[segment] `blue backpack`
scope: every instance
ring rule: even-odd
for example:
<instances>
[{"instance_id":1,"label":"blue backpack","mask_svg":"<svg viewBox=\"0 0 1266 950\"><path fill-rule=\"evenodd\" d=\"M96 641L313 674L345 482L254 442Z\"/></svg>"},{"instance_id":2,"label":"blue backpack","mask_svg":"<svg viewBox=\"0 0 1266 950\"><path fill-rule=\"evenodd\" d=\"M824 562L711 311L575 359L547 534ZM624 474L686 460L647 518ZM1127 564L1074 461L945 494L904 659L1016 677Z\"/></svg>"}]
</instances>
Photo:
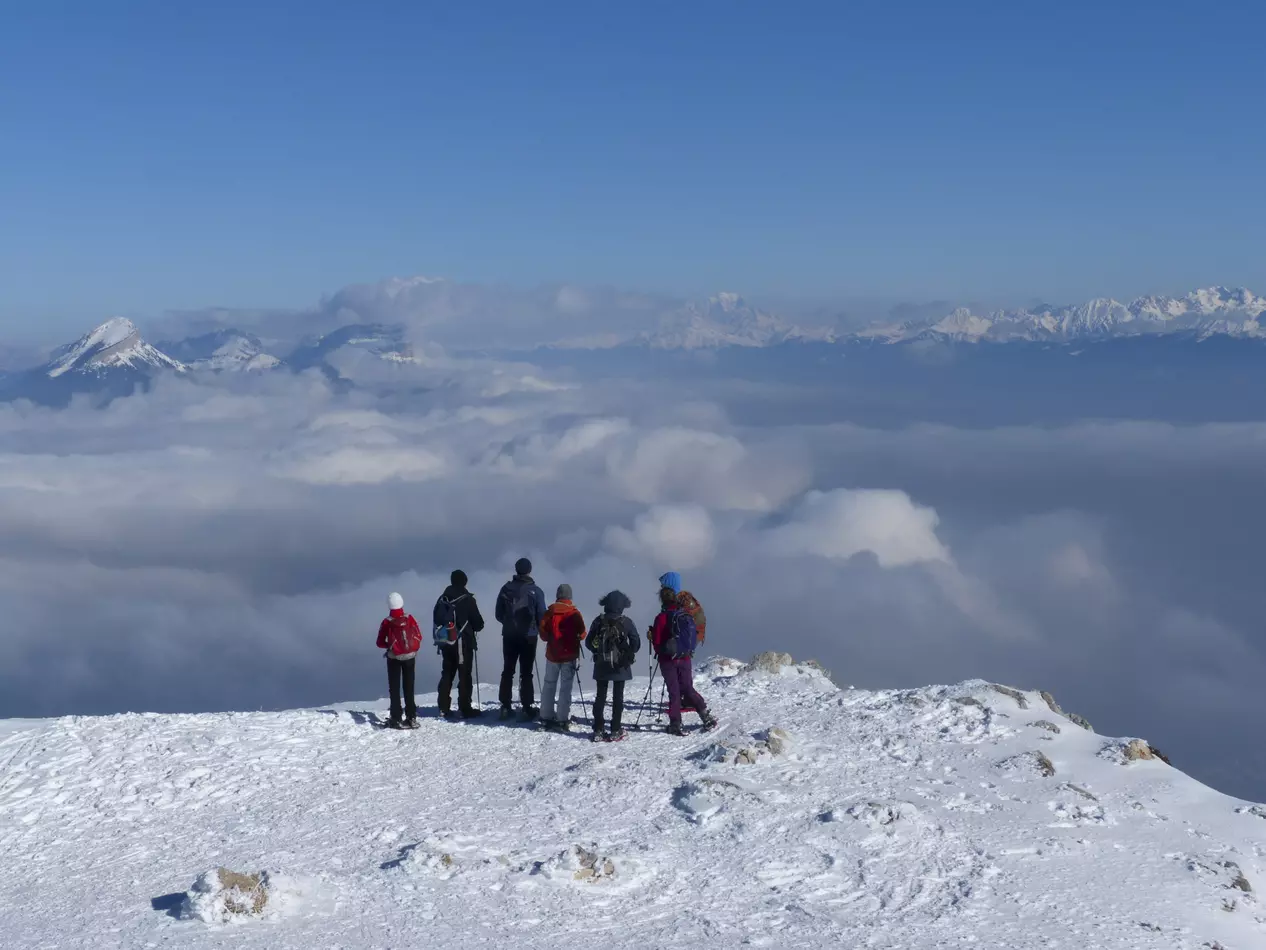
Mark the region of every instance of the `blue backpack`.
<instances>
[{"instance_id":1,"label":"blue backpack","mask_svg":"<svg viewBox=\"0 0 1266 950\"><path fill-rule=\"evenodd\" d=\"M660 650L660 655L667 659L678 659L691 657L697 647L698 641L697 627L693 618L689 612L675 607L668 614L668 634Z\"/></svg>"}]
</instances>

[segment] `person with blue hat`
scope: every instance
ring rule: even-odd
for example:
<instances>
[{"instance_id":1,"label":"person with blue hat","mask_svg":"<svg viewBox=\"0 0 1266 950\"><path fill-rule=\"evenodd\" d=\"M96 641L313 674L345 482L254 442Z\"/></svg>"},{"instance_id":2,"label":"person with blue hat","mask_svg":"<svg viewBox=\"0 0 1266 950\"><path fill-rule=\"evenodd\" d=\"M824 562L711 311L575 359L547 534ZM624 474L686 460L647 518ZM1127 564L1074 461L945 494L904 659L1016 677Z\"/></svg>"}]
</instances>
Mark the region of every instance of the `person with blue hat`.
<instances>
[{"instance_id":1,"label":"person with blue hat","mask_svg":"<svg viewBox=\"0 0 1266 950\"><path fill-rule=\"evenodd\" d=\"M692 662L694 653L699 643L698 631L692 615L681 604L681 578L677 572L668 572L661 576L659 597L662 608L650 632L650 639L668 695L669 734L680 736L683 732L681 718L684 706L694 709L700 717L704 731L716 728L717 720L710 712L705 701L694 688Z\"/></svg>"}]
</instances>

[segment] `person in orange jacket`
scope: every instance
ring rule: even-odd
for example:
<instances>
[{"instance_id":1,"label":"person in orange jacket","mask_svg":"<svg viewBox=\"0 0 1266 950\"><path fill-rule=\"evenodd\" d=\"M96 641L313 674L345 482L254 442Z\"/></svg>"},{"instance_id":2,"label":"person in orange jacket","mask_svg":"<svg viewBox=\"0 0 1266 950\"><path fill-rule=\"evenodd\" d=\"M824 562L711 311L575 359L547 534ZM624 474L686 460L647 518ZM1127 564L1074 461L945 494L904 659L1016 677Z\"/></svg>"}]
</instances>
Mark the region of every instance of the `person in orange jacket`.
<instances>
[{"instance_id":1,"label":"person in orange jacket","mask_svg":"<svg viewBox=\"0 0 1266 950\"><path fill-rule=\"evenodd\" d=\"M556 602L547 609L540 623L540 638L546 645L546 668L543 680L541 703L541 722L544 727L570 731L570 712L572 688L576 678L581 645L587 632L583 618L572 600L572 590L569 584L560 584L557 590Z\"/></svg>"}]
</instances>

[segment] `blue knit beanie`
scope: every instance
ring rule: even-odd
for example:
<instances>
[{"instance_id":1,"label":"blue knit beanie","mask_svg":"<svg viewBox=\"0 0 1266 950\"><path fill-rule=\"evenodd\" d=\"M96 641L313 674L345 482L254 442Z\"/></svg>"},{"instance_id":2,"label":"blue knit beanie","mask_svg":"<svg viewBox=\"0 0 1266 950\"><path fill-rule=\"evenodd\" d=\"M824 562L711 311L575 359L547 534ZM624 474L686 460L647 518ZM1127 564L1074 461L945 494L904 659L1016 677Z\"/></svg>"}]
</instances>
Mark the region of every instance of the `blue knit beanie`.
<instances>
[{"instance_id":1,"label":"blue knit beanie","mask_svg":"<svg viewBox=\"0 0 1266 950\"><path fill-rule=\"evenodd\" d=\"M659 579L661 587L670 589L676 594L680 593L682 589L682 582L680 574L674 571L670 571L662 575Z\"/></svg>"}]
</instances>

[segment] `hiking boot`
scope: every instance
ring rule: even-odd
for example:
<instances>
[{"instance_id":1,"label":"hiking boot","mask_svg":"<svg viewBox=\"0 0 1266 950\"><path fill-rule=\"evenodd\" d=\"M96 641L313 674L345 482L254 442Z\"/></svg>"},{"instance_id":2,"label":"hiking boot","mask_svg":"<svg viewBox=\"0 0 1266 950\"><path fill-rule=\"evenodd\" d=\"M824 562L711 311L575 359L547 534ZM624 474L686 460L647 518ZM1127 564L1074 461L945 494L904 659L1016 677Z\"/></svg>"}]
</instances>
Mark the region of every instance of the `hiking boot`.
<instances>
[{"instance_id":1,"label":"hiking boot","mask_svg":"<svg viewBox=\"0 0 1266 950\"><path fill-rule=\"evenodd\" d=\"M609 742L616 742L624 740L626 738L627 734L623 728L604 734L604 741Z\"/></svg>"},{"instance_id":2,"label":"hiking boot","mask_svg":"<svg viewBox=\"0 0 1266 950\"><path fill-rule=\"evenodd\" d=\"M460 716L464 719L471 719L480 717L482 714L482 710L473 708L468 708L460 710Z\"/></svg>"},{"instance_id":3,"label":"hiking boot","mask_svg":"<svg viewBox=\"0 0 1266 950\"><path fill-rule=\"evenodd\" d=\"M570 721L560 721L555 722L553 728L558 731L565 733L569 733L573 727Z\"/></svg>"},{"instance_id":4,"label":"hiking boot","mask_svg":"<svg viewBox=\"0 0 1266 950\"><path fill-rule=\"evenodd\" d=\"M443 709L439 712L443 718L450 720L454 718L454 712L450 709Z\"/></svg>"},{"instance_id":5,"label":"hiking boot","mask_svg":"<svg viewBox=\"0 0 1266 950\"><path fill-rule=\"evenodd\" d=\"M680 722L670 722L666 729L667 734L680 737L685 735L684 731Z\"/></svg>"},{"instance_id":6,"label":"hiking boot","mask_svg":"<svg viewBox=\"0 0 1266 950\"><path fill-rule=\"evenodd\" d=\"M559 723L556 719L548 718L540 718L539 723L540 727L546 729L558 729Z\"/></svg>"},{"instance_id":7,"label":"hiking boot","mask_svg":"<svg viewBox=\"0 0 1266 950\"><path fill-rule=\"evenodd\" d=\"M400 719L396 718L393 718L388 720L386 727L390 729L399 730L405 728L404 727Z\"/></svg>"},{"instance_id":8,"label":"hiking boot","mask_svg":"<svg viewBox=\"0 0 1266 950\"><path fill-rule=\"evenodd\" d=\"M511 707L507 706L502 706L500 709L499 718L504 721L510 719L513 714Z\"/></svg>"},{"instance_id":9,"label":"hiking boot","mask_svg":"<svg viewBox=\"0 0 1266 950\"><path fill-rule=\"evenodd\" d=\"M519 715L520 720L526 722L534 720L539 716L539 708L532 706L522 708Z\"/></svg>"},{"instance_id":10,"label":"hiking boot","mask_svg":"<svg viewBox=\"0 0 1266 950\"><path fill-rule=\"evenodd\" d=\"M406 720L404 725L406 729L415 730L421 726L416 718L411 718Z\"/></svg>"},{"instance_id":11,"label":"hiking boot","mask_svg":"<svg viewBox=\"0 0 1266 950\"><path fill-rule=\"evenodd\" d=\"M595 729L592 734L592 742L601 742L608 741L608 734L599 729Z\"/></svg>"},{"instance_id":12,"label":"hiking boot","mask_svg":"<svg viewBox=\"0 0 1266 950\"><path fill-rule=\"evenodd\" d=\"M718 725L718 721L716 717L710 713L706 712L701 714L702 728L705 731L709 731L713 729Z\"/></svg>"}]
</instances>

